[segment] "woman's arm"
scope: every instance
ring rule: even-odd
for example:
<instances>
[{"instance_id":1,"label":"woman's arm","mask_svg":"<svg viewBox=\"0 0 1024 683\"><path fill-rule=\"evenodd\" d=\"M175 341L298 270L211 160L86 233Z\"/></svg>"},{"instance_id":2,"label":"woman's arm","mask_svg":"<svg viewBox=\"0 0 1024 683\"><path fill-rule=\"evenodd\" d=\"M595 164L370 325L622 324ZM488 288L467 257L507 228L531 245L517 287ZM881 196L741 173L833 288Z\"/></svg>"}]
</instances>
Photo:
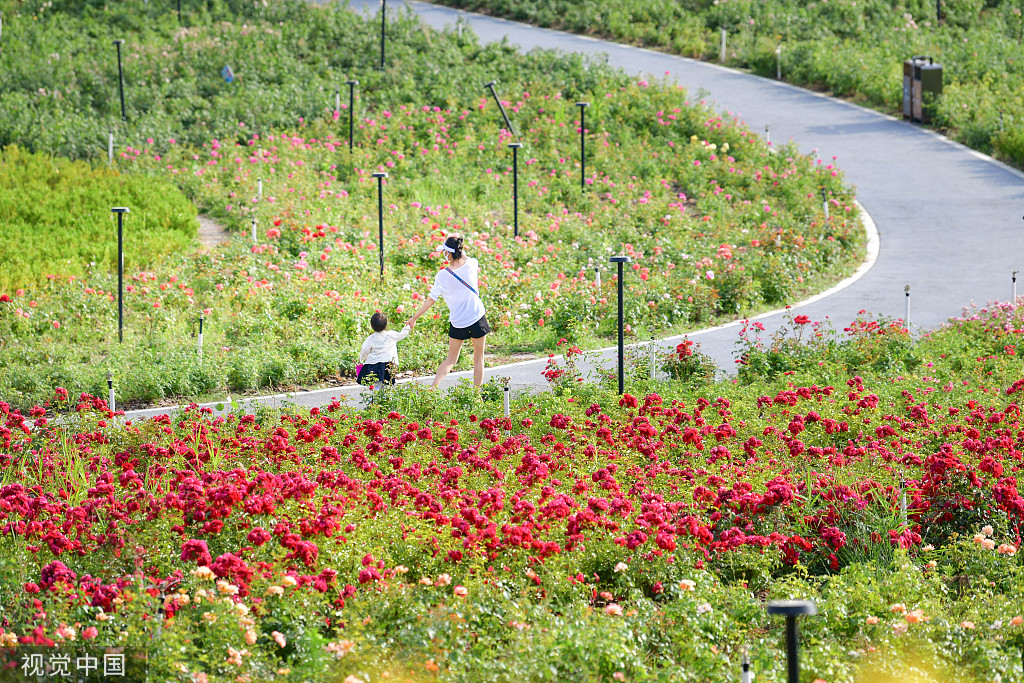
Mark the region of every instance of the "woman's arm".
<instances>
[{"instance_id":1,"label":"woman's arm","mask_svg":"<svg viewBox=\"0 0 1024 683\"><path fill-rule=\"evenodd\" d=\"M427 296L423 303L413 316L404 323L411 329L414 327L418 318L424 314L436 301L428 296Z\"/></svg>"}]
</instances>

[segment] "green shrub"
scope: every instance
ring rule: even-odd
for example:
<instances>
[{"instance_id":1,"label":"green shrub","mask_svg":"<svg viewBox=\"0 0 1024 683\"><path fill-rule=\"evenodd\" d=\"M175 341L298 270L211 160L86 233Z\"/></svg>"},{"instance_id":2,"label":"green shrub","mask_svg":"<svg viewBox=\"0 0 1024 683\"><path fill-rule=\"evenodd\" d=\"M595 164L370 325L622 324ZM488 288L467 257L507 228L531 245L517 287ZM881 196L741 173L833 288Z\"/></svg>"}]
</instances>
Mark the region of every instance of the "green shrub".
<instances>
[{"instance_id":1,"label":"green shrub","mask_svg":"<svg viewBox=\"0 0 1024 683\"><path fill-rule=\"evenodd\" d=\"M45 283L48 277L80 277L96 272L117 272L117 220L110 208L126 206L132 211L124 217L125 266L134 270L150 270L167 255L190 246L197 230L196 209L168 180L136 175L123 175L116 170L24 152L12 145L0 151L0 220L6 229L6 238L0 245L0 261L5 265L0 274L0 290L7 291Z\"/></svg>"}]
</instances>

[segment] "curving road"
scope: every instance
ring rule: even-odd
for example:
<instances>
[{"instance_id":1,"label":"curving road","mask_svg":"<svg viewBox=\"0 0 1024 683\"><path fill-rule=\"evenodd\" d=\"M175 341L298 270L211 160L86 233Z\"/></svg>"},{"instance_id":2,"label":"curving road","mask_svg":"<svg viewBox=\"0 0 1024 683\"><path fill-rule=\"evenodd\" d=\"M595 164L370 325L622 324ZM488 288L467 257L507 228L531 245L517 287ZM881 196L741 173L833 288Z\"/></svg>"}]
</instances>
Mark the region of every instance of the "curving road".
<instances>
[{"instance_id":1,"label":"curving road","mask_svg":"<svg viewBox=\"0 0 1024 683\"><path fill-rule=\"evenodd\" d=\"M804 151L828 160L835 156L876 227L879 237L877 259L854 280L837 291L794 305L793 310L819 321L827 317L839 328L853 320L861 309L892 318L903 318L906 311L905 285L911 285L911 323L914 328L935 328L961 312L964 306L1012 298L1011 271L1024 269L1024 174L927 130L895 118L782 83L698 61L408 0L403 5L437 30L455 24L460 17L485 43L505 40L525 51L540 47L607 57L608 63L636 75L668 76L694 93L700 92L719 109L736 114L755 131L769 126L773 142L792 140ZM726 369L732 366L738 323L689 334ZM489 369L487 375L510 376L513 388L542 387L543 360ZM356 387L267 397L262 402L321 406L335 396L356 396L363 390ZM379 12L379 0L352 0L349 7L356 12ZM757 317L770 330L783 321L781 312ZM166 413L166 409L134 412L129 418ZM453 384L469 373L452 373L445 384ZM615 359L611 352L605 352L606 363Z\"/></svg>"}]
</instances>

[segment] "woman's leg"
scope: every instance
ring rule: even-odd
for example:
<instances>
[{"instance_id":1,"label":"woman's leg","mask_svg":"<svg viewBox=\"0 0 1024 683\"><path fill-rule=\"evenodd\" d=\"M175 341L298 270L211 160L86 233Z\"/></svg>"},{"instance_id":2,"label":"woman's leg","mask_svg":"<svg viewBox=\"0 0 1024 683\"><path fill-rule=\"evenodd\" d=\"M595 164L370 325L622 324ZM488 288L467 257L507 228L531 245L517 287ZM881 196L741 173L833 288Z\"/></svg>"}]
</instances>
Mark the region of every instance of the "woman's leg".
<instances>
[{"instance_id":1,"label":"woman's leg","mask_svg":"<svg viewBox=\"0 0 1024 683\"><path fill-rule=\"evenodd\" d=\"M458 361L463 342L463 340L449 338L449 349L447 358L442 363L438 369L431 386L433 388L437 388L441 382L455 365Z\"/></svg>"},{"instance_id":2,"label":"woman's leg","mask_svg":"<svg viewBox=\"0 0 1024 683\"><path fill-rule=\"evenodd\" d=\"M474 386L479 389L482 384L484 373L484 359L485 341L486 337L472 338L473 350L474 382Z\"/></svg>"}]
</instances>

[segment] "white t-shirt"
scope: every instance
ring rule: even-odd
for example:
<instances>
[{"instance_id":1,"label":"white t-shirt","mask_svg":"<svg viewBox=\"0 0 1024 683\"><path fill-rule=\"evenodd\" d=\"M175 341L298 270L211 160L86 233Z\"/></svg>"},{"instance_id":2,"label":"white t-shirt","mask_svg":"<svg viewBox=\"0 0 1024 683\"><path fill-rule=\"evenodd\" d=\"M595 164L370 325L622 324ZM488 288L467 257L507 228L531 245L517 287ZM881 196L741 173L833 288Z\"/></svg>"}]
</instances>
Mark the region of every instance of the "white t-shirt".
<instances>
[{"instance_id":1,"label":"white t-shirt","mask_svg":"<svg viewBox=\"0 0 1024 683\"><path fill-rule=\"evenodd\" d=\"M467 328L485 316L485 308L481 298L445 269L441 269L436 276L428 297L436 301L444 299L449 308L449 321L454 328ZM451 270L463 280L479 292L478 278L479 266L477 259L469 257L461 267Z\"/></svg>"},{"instance_id":2,"label":"white t-shirt","mask_svg":"<svg viewBox=\"0 0 1024 683\"><path fill-rule=\"evenodd\" d=\"M360 362L364 364L384 363L391 362L398 363L397 342L405 338L411 331L407 324L400 332L387 330L373 333L367 337L362 346L360 353Z\"/></svg>"}]
</instances>

